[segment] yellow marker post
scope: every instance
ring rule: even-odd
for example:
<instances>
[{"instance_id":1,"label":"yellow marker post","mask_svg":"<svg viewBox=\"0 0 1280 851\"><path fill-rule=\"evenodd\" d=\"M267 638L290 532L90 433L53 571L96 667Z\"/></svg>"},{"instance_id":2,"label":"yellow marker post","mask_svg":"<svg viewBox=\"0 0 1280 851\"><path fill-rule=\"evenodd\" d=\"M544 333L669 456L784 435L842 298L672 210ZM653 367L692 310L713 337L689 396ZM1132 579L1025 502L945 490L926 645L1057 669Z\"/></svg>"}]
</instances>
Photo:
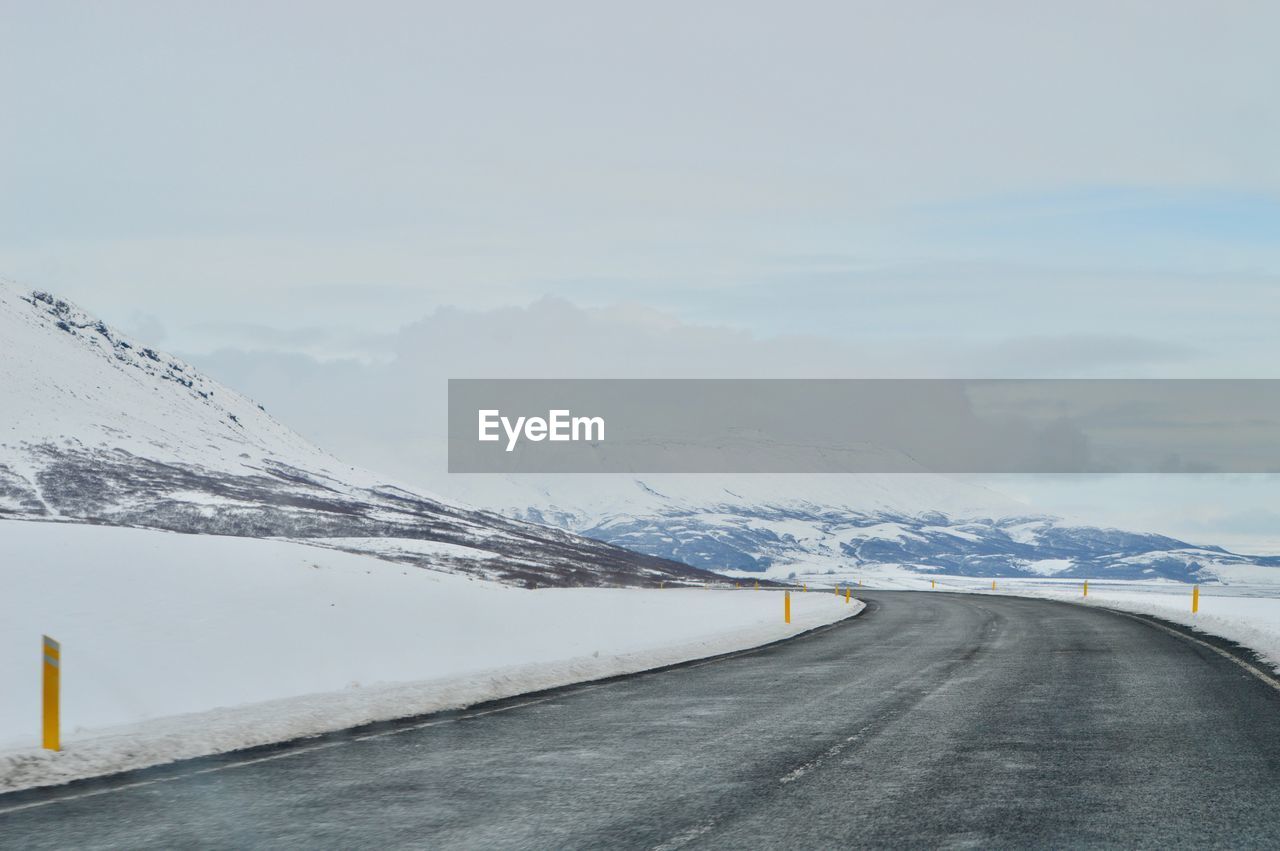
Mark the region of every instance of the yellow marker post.
<instances>
[{"instance_id":1,"label":"yellow marker post","mask_svg":"<svg viewBox=\"0 0 1280 851\"><path fill-rule=\"evenodd\" d=\"M1198 612L1200 594L1198 585L1193 586L1191 611L1194 614Z\"/></svg>"},{"instance_id":2,"label":"yellow marker post","mask_svg":"<svg viewBox=\"0 0 1280 851\"><path fill-rule=\"evenodd\" d=\"M791 624L791 611L790 590L784 592L784 620L786 624Z\"/></svg>"},{"instance_id":3,"label":"yellow marker post","mask_svg":"<svg viewBox=\"0 0 1280 851\"><path fill-rule=\"evenodd\" d=\"M1088 580L1086 579L1083 584L1083 597L1088 597Z\"/></svg>"},{"instance_id":4,"label":"yellow marker post","mask_svg":"<svg viewBox=\"0 0 1280 851\"><path fill-rule=\"evenodd\" d=\"M847 605L850 601L851 597L850 589L846 587L845 592L845 601Z\"/></svg>"},{"instance_id":5,"label":"yellow marker post","mask_svg":"<svg viewBox=\"0 0 1280 851\"><path fill-rule=\"evenodd\" d=\"M991 588L993 591L996 590L996 580L993 579L992 582Z\"/></svg>"},{"instance_id":6,"label":"yellow marker post","mask_svg":"<svg viewBox=\"0 0 1280 851\"><path fill-rule=\"evenodd\" d=\"M760 587L757 579L754 584L754 589L758 591Z\"/></svg>"},{"instance_id":7,"label":"yellow marker post","mask_svg":"<svg viewBox=\"0 0 1280 851\"><path fill-rule=\"evenodd\" d=\"M802 584L802 590L803 592L807 592L807 583L803 583L805 584Z\"/></svg>"},{"instance_id":8,"label":"yellow marker post","mask_svg":"<svg viewBox=\"0 0 1280 851\"><path fill-rule=\"evenodd\" d=\"M60 644L48 636L43 637L43 748L56 751L60 751Z\"/></svg>"},{"instance_id":9,"label":"yellow marker post","mask_svg":"<svg viewBox=\"0 0 1280 851\"><path fill-rule=\"evenodd\" d=\"M931 589L937 588L936 587L936 582L935 580L931 580Z\"/></svg>"}]
</instances>

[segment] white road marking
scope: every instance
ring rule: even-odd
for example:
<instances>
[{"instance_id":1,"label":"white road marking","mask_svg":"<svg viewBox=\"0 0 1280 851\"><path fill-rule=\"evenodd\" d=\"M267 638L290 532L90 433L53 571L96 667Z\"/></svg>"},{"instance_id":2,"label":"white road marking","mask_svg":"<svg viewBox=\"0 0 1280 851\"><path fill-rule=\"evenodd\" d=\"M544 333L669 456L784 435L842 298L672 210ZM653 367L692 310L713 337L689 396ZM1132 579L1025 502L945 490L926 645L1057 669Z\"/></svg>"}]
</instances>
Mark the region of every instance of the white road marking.
<instances>
[{"instance_id":1,"label":"white road marking","mask_svg":"<svg viewBox=\"0 0 1280 851\"><path fill-rule=\"evenodd\" d=\"M1275 690L1280 691L1280 680L1263 671L1257 667L1229 652L1213 644L1145 617L1136 614L1108 608L1107 610L1137 620L1175 636L1208 649L1239 666L1258 679Z\"/></svg>"},{"instance_id":2,"label":"white road marking","mask_svg":"<svg viewBox=\"0 0 1280 851\"><path fill-rule=\"evenodd\" d=\"M354 737L354 741L366 741L390 736L469 719L475 718L548 702L553 699L555 695L542 698L471 713L455 718L444 718L436 719L361 736Z\"/></svg>"},{"instance_id":3,"label":"white road marking","mask_svg":"<svg viewBox=\"0 0 1280 851\"><path fill-rule=\"evenodd\" d=\"M295 749L285 752L197 770L178 775L134 782L117 786L61 796L47 800L12 806L0 809L0 815L68 801L78 800L126 790L150 786L172 781L285 758L339 746L345 742L331 742Z\"/></svg>"},{"instance_id":4,"label":"white road marking","mask_svg":"<svg viewBox=\"0 0 1280 851\"><path fill-rule=\"evenodd\" d=\"M0 808L0 815L122 791L145 787L296 756L350 744L354 741L365 741L449 723L471 719L547 702L557 697L553 695L538 699L479 711L453 718L443 718L344 740L293 748L283 752L209 767L179 774L134 782L112 787L65 795L40 801Z\"/></svg>"},{"instance_id":5,"label":"white road marking","mask_svg":"<svg viewBox=\"0 0 1280 851\"><path fill-rule=\"evenodd\" d=\"M813 760L798 767L779 778L779 783L784 784L794 782L818 767L824 762L837 756L852 744L861 739L874 724L874 722L864 726L852 735L834 745Z\"/></svg>"},{"instance_id":6,"label":"white road marking","mask_svg":"<svg viewBox=\"0 0 1280 851\"><path fill-rule=\"evenodd\" d=\"M654 847L653 851L676 851L701 836L711 831L717 822L713 819L702 824L693 826L677 834L666 842Z\"/></svg>"}]
</instances>

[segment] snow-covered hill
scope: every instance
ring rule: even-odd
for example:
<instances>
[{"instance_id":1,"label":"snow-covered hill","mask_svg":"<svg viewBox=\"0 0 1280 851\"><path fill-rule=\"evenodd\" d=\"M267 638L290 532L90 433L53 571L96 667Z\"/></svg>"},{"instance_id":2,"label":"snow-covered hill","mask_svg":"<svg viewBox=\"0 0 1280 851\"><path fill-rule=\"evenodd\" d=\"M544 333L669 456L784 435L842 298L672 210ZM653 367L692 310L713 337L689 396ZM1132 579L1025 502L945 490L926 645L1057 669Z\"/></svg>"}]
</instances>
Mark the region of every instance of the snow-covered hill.
<instances>
[{"instance_id":1,"label":"snow-covered hill","mask_svg":"<svg viewBox=\"0 0 1280 851\"><path fill-rule=\"evenodd\" d=\"M461 572L524 585L655 585L662 581L706 580L704 572L679 563L636 553L567 532L478 511L345 464L307 442L248 399L198 373L192 366L119 333L71 304L46 293L23 291L0 285L0 518L35 518L255 537L284 537L421 566Z\"/></svg>"},{"instance_id":2,"label":"snow-covered hill","mask_svg":"<svg viewBox=\"0 0 1280 851\"><path fill-rule=\"evenodd\" d=\"M1200 546L1160 535L1078 525L1030 512L1026 506L982 488L939 475L901 475L568 477L450 477L451 486L472 501L524 519L548 523L646 553L731 572L783 578L851 577L866 565L899 566L910 571L968 576L1039 576L1227 582L1243 567L1280 568L1280 558L1236 555L1214 546Z\"/></svg>"}]
</instances>

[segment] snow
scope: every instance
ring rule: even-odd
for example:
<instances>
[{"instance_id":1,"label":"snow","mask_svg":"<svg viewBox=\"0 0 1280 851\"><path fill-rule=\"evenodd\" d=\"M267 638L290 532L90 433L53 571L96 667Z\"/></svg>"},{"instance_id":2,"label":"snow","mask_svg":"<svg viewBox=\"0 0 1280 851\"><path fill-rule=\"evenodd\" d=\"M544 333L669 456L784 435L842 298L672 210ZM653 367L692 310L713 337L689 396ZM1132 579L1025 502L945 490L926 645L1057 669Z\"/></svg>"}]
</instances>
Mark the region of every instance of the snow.
<instances>
[{"instance_id":1,"label":"snow","mask_svg":"<svg viewBox=\"0 0 1280 851\"><path fill-rule=\"evenodd\" d=\"M1046 598L1151 615L1235 642L1254 651L1268 664L1280 672L1280 585L1274 581L1261 584L1213 585L1200 587L1198 613L1191 613L1192 584L1158 580L1133 582L1089 581L1088 598L1083 596L1083 586L1079 580L998 579L995 593L990 590L990 581L956 577L938 577L943 589Z\"/></svg>"},{"instance_id":2,"label":"snow","mask_svg":"<svg viewBox=\"0 0 1280 851\"><path fill-rule=\"evenodd\" d=\"M0 708L0 791L57 782L466 705L541 689L655 667L769 643L854 614L862 607L828 594L792 594L793 624L783 624L780 592L745 590L522 589L298 543L74 524L0 520L0 570L4 611L0 626L0 678L7 686ZM40 635L60 640L63 651L63 752L39 751Z\"/></svg>"},{"instance_id":3,"label":"snow","mask_svg":"<svg viewBox=\"0 0 1280 851\"><path fill-rule=\"evenodd\" d=\"M470 547L443 542L399 538L349 537L329 537L325 538L297 539L299 543L377 556L391 560L406 556L413 557L447 556L447 557L485 560L496 558L499 554Z\"/></svg>"},{"instance_id":4,"label":"snow","mask_svg":"<svg viewBox=\"0 0 1280 851\"><path fill-rule=\"evenodd\" d=\"M1069 570L1073 567L1073 561L1069 559L1040 559L1024 563L1024 566L1026 570L1039 575L1049 576Z\"/></svg>"},{"instance_id":5,"label":"snow","mask_svg":"<svg viewBox=\"0 0 1280 851\"><path fill-rule=\"evenodd\" d=\"M173 458L215 466L240 465L239 454L251 450L259 457L315 452L304 440L274 421L248 399L202 378L187 364L102 325L74 305L48 296L49 301L0 285L0 338L5 341L5 356L0 362L0 385L6 394L6 420L0 434L0 459L11 458L23 444L63 443L88 446L103 445L153 457Z\"/></svg>"},{"instance_id":6,"label":"snow","mask_svg":"<svg viewBox=\"0 0 1280 851\"><path fill-rule=\"evenodd\" d=\"M913 515L927 509L955 518L1023 516L1029 513L1028 506L975 484L942 475L923 473L885 474L680 475L660 474L631 477L620 475L520 475L450 475L434 483L434 487L468 503L523 517L530 509L558 519L557 524L578 531L607 524L613 518L633 518L685 511L712 512L718 507L737 508L777 505L826 510L852 509L857 513L891 512Z\"/></svg>"},{"instance_id":7,"label":"snow","mask_svg":"<svg viewBox=\"0 0 1280 851\"><path fill-rule=\"evenodd\" d=\"M972 532L957 528L948 526L926 526L921 530L926 533L930 533L948 535L972 542L980 542L983 540L981 536Z\"/></svg>"},{"instance_id":8,"label":"snow","mask_svg":"<svg viewBox=\"0 0 1280 851\"><path fill-rule=\"evenodd\" d=\"M1029 514L1027 507L959 479L927 474L867 475L739 475L721 476L449 476L449 492L510 516L552 525L652 555L677 560L717 572L766 570L774 577L805 573L839 573L858 563L900 562L928 572L942 571L978 575L1092 575L1128 579L1158 576L1190 581L1221 581L1239 566L1280 568L1280 559L1244 555L1148 533L1067 524L1059 518Z\"/></svg>"},{"instance_id":9,"label":"snow","mask_svg":"<svg viewBox=\"0 0 1280 851\"><path fill-rule=\"evenodd\" d=\"M5 416L0 428L0 463L34 483L42 463L38 448L119 450L141 457L237 473L257 473L267 461L283 463L359 487L391 486L387 478L344 464L276 420L255 402L204 376L187 363L103 324L71 302L42 293L26 291L0 281L0 339L5 345L0 364L0 391L3 395ZM181 495L195 504L211 502L207 492L189 492ZM419 489L416 493L450 506L457 503Z\"/></svg>"},{"instance_id":10,"label":"snow","mask_svg":"<svg viewBox=\"0 0 1280 851\"><path fill-rule=\"evenodd\" d=\"M991 590L991 577L968 577L939 573L923 574L907 566L890 564L862 565L831 572L825 564L791 565L772 568L769 575L795 575L795 581L810 583L811 587L851 584L880 589L1028 596L1151 615L1235 642L1257 653L1262 660L1280 672L1280 572L1272 567L1232 566L1221 577L1223 584L1201 584L1198 614L1190 611L1193 585L1168 579L1128 580L1089 579L1089 597L1083 597L1083 583L1079 578L1045 577L997 577L995 591Z\"/></svg>"},{"instance_id":11,"label":"snow","mask_svg":"<svg viewBox=\"0 0 1280 851\"><path fill-rule=\"evenodd\" d=\"M1035 545L1039 539L1039 533L1043 532L1050 523L1043 519L1034 519L1027 522L1005 526L1005 531L1010 539L1018 543Z\"/></svg>"},{"instance_id":12,"label":"snow","mask_svg":"<svg viewBox=\"0 0 1280 851\"><path fill-rule=\"evenodd\" d=\"M46 293L23 291L0 283L0 406L0 515L158 528L176 531L306 539L336 536L326 546L519 585L655 585L666 578L700 576L696 569L626 552L549 527L511 521L342 463L302 438L249 399L199 373L189 365L101 323L71 303Z\"/></svg>"},{"instance_id":13,"label":"snow","mask_svg":"<svg viewBox=\"0 0 1280 851\"><path fill-rule=\"evenodd\" d=\"M833 535L834 541L838 544L848 544L856 541L867 540L884 540L891 541L914 540L921 541L925 540L922 536L906 529L900 523L883 522L855 528Z\"/></svg>"}]
</instances>

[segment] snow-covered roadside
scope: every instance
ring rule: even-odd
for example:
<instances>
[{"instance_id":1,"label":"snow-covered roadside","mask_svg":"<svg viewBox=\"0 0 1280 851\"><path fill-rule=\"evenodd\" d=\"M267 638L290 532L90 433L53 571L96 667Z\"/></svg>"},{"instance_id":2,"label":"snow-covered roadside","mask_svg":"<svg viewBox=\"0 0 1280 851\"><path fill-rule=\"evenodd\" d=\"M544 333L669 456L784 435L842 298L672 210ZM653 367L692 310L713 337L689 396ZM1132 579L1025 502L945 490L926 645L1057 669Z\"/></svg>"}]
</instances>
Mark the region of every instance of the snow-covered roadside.
<instances>
[{"instance_id":1,"label":"snow-covered roadside","mask_svg":"<svg viewBox=\"0 0 1280 851\"><path fill-rule=\"evenodd\" d=\"M1280 673L1280 585L1201 585L1198 613L1191 613L1192 585L1171 582L1114 582L1091 580L1087 599L1079 580L998 579L995 592L990 589L991 581L957 577L939 577L940 590L961 590L969 592L1039 597L1151 615L1235 642L1254 651L1264 661Z\"/></svg>"},{"instance_id":2,"label":"snow-covered roadside","mask_svg":"<svg viewBox=\"0 0 1280 851\"><path fill-rule=\"evenodd\" d=\"M897 564L868 564L834 570L825 565L774 565L769 574L774 578L792 575L816 588L858 583L865 588L994 594L1039 597L1151 615L1232 641L1256 652L1267 663L1280 672L1280 569L1248 565L1224 566L1217 571L1223 582L1201 584L1199 611L1194 615L1190 612L1192 585L1168 580L1125 580L1089 579L1089 597L1083 597L1083 582L1080 578L1042 577L998 577L994 592L989 578L922 573Z\"/></svg>"},{"instance_id":3,"label":"snow-covered roadside","mask_svg":"<svg viewBox=\"0 0 1280 851\"><path fill-rule=\"evenodd\" d=\"M851 615L862 608L825 593L794 594L791 625L783 624L781 593L745 590L521 589L398 565L363 556L282 542L67 524L0 521L0 680L7 685L0 700L0 792L336 730L367 722L442 710L546 688L656 667L769 643ZM39 750L40 635L49 634L63 643L63 749L59 754Z\"/></svg>"}]
</instances>

